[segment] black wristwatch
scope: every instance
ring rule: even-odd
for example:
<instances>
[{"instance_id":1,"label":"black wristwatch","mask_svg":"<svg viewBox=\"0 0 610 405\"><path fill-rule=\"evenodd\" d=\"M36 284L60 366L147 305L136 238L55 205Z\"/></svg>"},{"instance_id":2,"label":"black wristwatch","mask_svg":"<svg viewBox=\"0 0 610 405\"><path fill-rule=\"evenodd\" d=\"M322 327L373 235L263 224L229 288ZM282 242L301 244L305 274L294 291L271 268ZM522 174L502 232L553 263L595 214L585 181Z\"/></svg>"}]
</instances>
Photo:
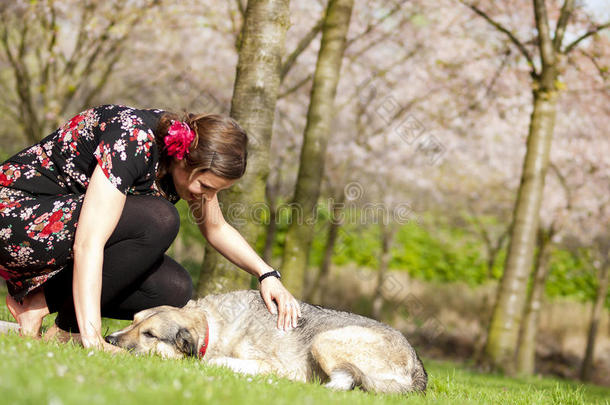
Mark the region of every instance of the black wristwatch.
<instances>
[{"instance_id":1,"label":"black wristwatch","mask_svg":"<svg viewBox=\"0 0 610 405\"><path fill-rule=\"evenodd\" d=\"M277 279L281 279L281 275L279 271L278 270L274 270L263 274L258 278L259 283L266 278L270 276L273 276L279 278Z\"/></svg>"}]
</instances>

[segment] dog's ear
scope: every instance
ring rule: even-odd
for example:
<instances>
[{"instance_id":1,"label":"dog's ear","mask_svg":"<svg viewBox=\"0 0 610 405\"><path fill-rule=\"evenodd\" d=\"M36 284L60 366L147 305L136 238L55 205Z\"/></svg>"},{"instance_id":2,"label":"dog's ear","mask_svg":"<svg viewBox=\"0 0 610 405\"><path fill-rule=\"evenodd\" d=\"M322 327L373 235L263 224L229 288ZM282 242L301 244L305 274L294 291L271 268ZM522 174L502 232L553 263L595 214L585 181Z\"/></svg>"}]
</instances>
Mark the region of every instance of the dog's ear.
<instances>
[{"instance_id":1,"label":"dog's ear","mask_svg":"<svg viewBox=\"0 0 610 405\"><path fill-rule=\"evenodd\" d=\"M175 309L175 307L167 306L163 305L165 306L159 306L150 308L140 311L135 314L134 315L133 323L138 323L148 317L160 312L164 312L166 311Z\"/></svg>"},{"instance_id":2,"label":"dog's ear","mask_svg":"<svg viewBox=\"0 0 610 405\"><path fill-rule=\"evenodd\" d=\"M177 333L175 338L176 342L176 347L183 353L188 356L196 356L198 351L197 344L197 340L191 333L188 329L184 328L180 328Z\"/></svg>"}]
</instances>

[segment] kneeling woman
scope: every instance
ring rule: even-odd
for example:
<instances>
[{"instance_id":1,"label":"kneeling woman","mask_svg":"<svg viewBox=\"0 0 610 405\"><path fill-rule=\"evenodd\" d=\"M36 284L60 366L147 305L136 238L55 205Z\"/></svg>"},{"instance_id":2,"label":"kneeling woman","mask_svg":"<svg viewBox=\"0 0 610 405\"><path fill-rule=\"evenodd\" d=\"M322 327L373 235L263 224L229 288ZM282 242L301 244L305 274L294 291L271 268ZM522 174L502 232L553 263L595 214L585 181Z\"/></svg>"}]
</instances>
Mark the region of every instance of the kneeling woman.
<instances>
[{"instance_id":1,"label":"kneeling woman","mask_svg":"<svg viewBox=\"0 0 610 405\"><path fill-rule=\"evenodd\" d=\"M183 306L192 296L192 282L186 270L165 253L178 233L179 217L174 204L181 198L187 201L202 233L211 245L236 265L257 276L273 271L256 253L238 232L224 220L217 199L217 192L230 186L245 173L247 153L247 135L237 123L229 117L213 114L179 116L159 109L144 110L118 105L104 105L82 112L38 143L16 154L0 166L0 276L6 279L9 292L6 305L20 325L22 334L38 336L43 318L49 313L58 312L56 328L79 333L84 346L115 350L104 342L101 333L101 316L128 319L141 310L160 305ZM271 312L278 306L278 328L295 326L300 310L297 302L276 277L265 277L260 284L261 294Z\"/></svg>"}]
</instances>

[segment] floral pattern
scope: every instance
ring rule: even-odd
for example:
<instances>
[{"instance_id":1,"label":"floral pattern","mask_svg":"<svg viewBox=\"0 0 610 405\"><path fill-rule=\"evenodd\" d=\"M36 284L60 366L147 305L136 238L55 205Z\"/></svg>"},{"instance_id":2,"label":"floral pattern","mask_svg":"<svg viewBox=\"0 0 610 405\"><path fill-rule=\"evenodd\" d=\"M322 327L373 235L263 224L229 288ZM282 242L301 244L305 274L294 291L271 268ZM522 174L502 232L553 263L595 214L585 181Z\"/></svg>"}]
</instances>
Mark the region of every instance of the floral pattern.
<instances>
[{"instance_id":1,"label":"floral pattern","mask_svg":"<svg viewBox=\"0 0 610 405\"><path fill-rule=\"evenodd\" d=\"M81 112L38 143L23 150L0 164L0 276L7 280L10 294L18 300L60 271L70 266L73 258L72 245L80 211L93 169L98 165L112 184L124 194L148 194L162 196L155 183L159 159L153 131L163 110L154 109L146 110L119 105L103 105ZM180 199L171 185L163 185L168 200L174 203Z\"/></svg>"}]
</instances>

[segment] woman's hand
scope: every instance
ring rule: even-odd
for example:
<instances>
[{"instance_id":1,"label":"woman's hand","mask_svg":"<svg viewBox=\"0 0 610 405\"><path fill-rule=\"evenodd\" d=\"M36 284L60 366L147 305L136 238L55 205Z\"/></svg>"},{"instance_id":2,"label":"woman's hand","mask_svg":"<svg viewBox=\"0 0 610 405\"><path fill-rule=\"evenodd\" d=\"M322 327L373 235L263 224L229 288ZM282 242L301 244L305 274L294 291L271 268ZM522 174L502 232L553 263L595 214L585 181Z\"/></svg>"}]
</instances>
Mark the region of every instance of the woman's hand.
<instances>
[{"instance_id":1,"label":"woman's hand","mask_svg":"<svg viewBox=\"0 0 610 405\"><path fill-rule=\"evenodd\" d=\"M298 302L276 277L267 277L261 282L260 287L261 295L269 311L273 314L278 314L277 328L285 331L289 329L297 327L298 316L301 316L300 306ZM276 309L277 302L277 311Z\"/></svg>"},{"instance_id":2,"label":"woman's hand","mask_svg":"<svg viewBox=\"0 0 610 405\"><path fill-rule=\"evenodd\" d=\"M106 342L101 335L98 335L89 337L85 337L81 335L81 342L85 348L91 348L95 349L100 350L114 354L126 352L122 348L113 345Z\"/></svg>"},{"instance_id":3,"label":"woman's hand","mask_svg":"<svg viewBox=\"0 0 610 405\"><path fill-rule=\"evenodd\" d=\"M113 352L118 351L109 347L101 336L101 311L100 306L101 298L103 261L105 244L114 230L120 218L126 199L126 195L119 191L108 179L98 163L94 170L84 198L78 222L73 248L74 257L73 276L73 295L75 312L83 346L87 348L91 347Z\"/></svg>"},{"instance_id":4,"label":"woman's hand","mask_svg":"<svg viewBox=\"0 0 610 405\"><path fill-rule=\"evenodd\" d=\"M101 350L113 354L125 353L126 351L123 349L119 347L103 341L102 344Z\"/></svg>"}]
</instances>

